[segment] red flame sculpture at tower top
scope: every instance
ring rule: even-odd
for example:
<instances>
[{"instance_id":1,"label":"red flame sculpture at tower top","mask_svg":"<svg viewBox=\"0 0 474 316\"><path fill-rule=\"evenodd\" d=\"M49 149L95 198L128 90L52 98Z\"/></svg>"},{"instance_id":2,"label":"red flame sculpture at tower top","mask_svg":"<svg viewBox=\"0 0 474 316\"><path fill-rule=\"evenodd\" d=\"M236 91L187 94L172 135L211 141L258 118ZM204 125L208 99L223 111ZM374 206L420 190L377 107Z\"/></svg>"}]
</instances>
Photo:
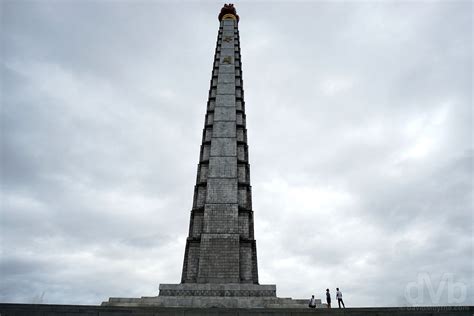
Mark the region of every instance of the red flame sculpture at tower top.
<instances>
[{"instance_id":1,"label":"red flame sculpture at tower top","mask_svg":"<svg viewBox=\"0 0 474 316\"><path fill-rule=\"evenodd\" d=\"M239 17L236 12L236 10L233 4L224 4L224 7L222 8L220 13L218 17L219 21L223 21L221 20L224 19L231 17L229 16L233 16L237 21L237 22L239 21Z\"/></svg>"}]
</instances>

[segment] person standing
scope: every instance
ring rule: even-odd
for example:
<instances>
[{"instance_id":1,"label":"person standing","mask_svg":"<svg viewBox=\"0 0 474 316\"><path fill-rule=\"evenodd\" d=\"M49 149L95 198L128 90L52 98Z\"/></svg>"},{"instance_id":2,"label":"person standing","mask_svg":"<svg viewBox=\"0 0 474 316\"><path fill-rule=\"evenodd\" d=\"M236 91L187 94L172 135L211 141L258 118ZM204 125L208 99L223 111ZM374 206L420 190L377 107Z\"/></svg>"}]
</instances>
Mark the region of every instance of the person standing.
<instances>
[{"instance_id":1,"label":"person standing","mask_svg":"<svg viewBox=\"0 0 474 316\"><path fill-rule=\"evenodd\" d=\"M327 308L331 308L331 298L330 294L329 289L326 289L326 294Z\"/></svg>"},{"instance_id":2,"label":"person standing","mask_svg":"<svg viewBox=\"0 0 474 316\"><path fill-rule=\"evenodd\" d=\"M316 301L314 297L314 296L313 294L309 302L309 307L311 308L315 308L316 306Z\"/></svg>"},{"instance_id":3,"label":"person standing","mask_svg":"<svg viewBox=\"0 0 474 316\"><path fill-rule=\"evenodd\" d=\"M338 289L340 288L336 288L336 297L338 301L338 305L340 309L341 307L341 302L344 309L345 307L342 297L342 292Z\"/></svg>"}]
</instances>

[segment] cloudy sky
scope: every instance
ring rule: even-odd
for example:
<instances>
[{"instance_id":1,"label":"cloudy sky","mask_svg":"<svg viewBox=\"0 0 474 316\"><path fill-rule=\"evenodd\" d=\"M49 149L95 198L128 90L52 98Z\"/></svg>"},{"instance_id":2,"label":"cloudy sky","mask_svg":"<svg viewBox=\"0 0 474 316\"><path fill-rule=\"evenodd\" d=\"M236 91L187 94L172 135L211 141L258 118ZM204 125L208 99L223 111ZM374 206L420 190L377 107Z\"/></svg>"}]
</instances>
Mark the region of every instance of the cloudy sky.
<instances>
[{"instance_id":1,"label":"cloudy sky","mask_svg":"<svg viewBox=\"0 0 474 316\"><path fill-rule=\"evenodd\" d=\"M298 298L323 297L325 288L341 287L347 306L440 305L473 304L473 222L472 3L468 1L390 1L246 2L235 3L241 19L240 29L260 284L277 284L277 296ZM0 302L98 304L112 296L133 297L158 295L158 283L178 283L180 279L218 25L217 15L223 2L119 1L1 1L1 221Z\"/></svg>"}]
</instances>

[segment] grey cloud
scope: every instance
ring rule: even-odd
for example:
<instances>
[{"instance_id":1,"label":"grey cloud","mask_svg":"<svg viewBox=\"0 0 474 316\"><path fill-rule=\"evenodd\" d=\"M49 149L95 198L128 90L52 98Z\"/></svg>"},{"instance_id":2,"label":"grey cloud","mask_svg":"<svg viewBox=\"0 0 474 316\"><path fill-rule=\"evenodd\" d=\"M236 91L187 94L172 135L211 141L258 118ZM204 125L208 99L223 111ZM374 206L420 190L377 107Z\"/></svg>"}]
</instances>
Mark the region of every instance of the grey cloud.
<instances>
[{"instance_id":1,"label":"grey cloud","mask_svg":"<svg viewBox=\"0 0 474 316\"><path fill-rule=\"evenodd\" d=\"M454 3L402 2L365 3L357 2L243 3L236 5L241 18L240 28L260 282L278 284L278 296L306 297L312 294L322 297L326 288L342 287L348 306L409 304L404 293L407 285L427 274L435 287L447 272L472 293L472 50L471 3L459 1ZM0 287L1 302L29 302L43 298L46 303L97 304L111 296L157 295L157 284L179 282L217 30L217 13L222 3L104 2L71 3L7 1L3 3L2 35L3 57L2 63L1 166L1 189L2 283ZM445 292L439 302L424 296L421 304L449 304Z\"/></svg>"}]
</instances>

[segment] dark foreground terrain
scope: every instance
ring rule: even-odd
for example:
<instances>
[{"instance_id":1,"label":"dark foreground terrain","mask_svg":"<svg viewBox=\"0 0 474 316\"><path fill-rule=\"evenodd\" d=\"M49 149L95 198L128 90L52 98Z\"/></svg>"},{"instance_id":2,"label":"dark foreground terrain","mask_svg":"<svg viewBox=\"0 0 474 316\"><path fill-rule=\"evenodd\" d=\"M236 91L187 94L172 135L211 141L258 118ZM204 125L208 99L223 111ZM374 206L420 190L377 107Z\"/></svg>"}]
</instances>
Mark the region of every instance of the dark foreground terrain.
<instances>
[{"instance_id":1,"label":"dark foreground terrain","mask_svg":"<svg viewBox=\"0 0 474 316\"><path fill-rule=\"evenodd\" d=\"M138 307L117 307L74 305L14 304L0 304L0 316L113 316L221 316L290 316L329 315L366 316L420 316L443 315L459 315L474 316L474 306L467 306L425 307L381 308L361 308L333 309L329 310L325 309L231 309L211 308L207 309L189 308Z\"/></svg>"}]
</instances>

